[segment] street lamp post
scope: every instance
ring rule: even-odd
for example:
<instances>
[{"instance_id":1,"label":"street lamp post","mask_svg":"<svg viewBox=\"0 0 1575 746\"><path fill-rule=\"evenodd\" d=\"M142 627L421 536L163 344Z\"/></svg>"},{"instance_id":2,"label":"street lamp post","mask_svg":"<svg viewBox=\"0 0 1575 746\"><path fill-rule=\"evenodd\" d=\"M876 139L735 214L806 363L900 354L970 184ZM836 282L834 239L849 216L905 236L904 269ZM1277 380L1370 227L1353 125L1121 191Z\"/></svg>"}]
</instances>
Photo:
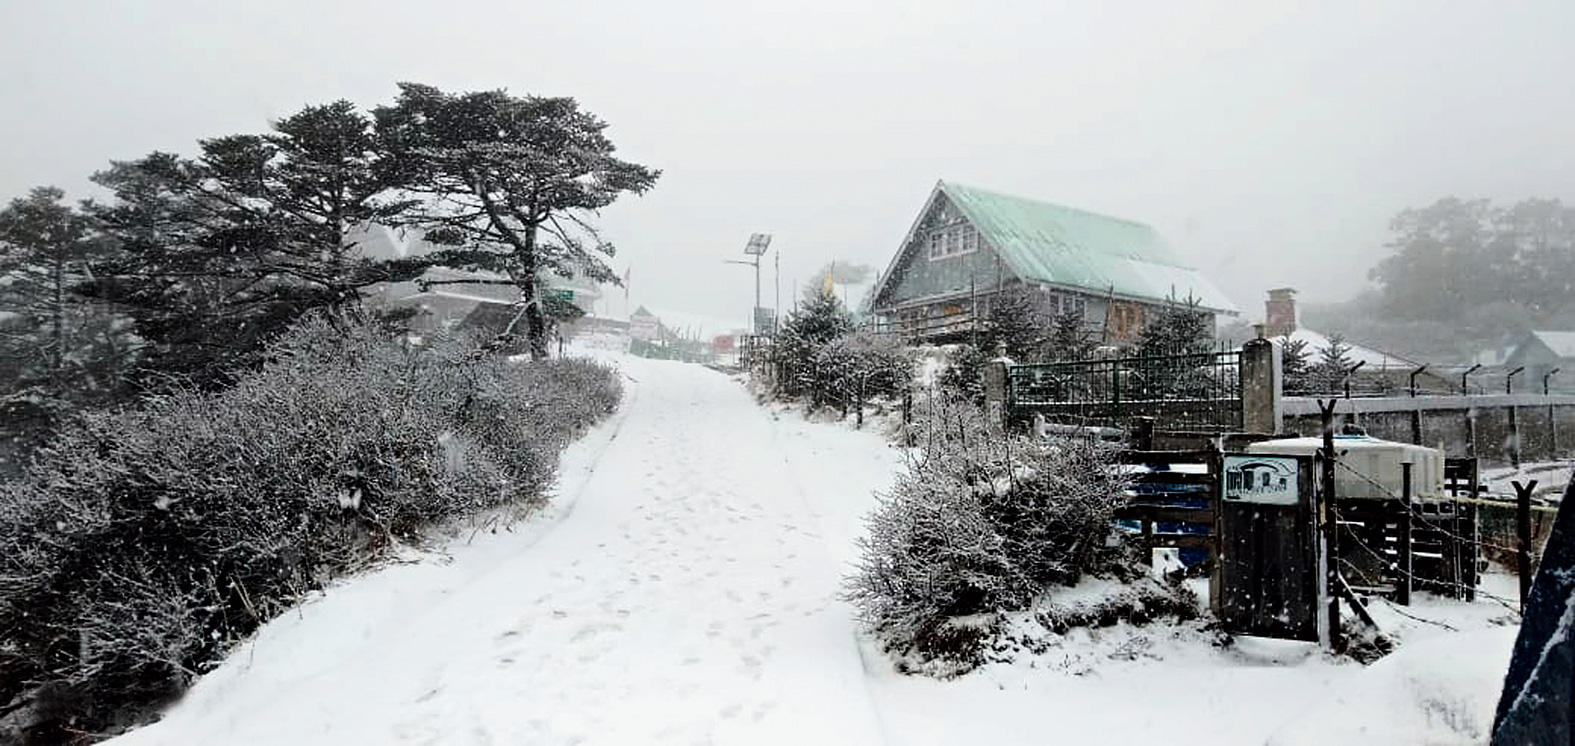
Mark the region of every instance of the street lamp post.
<instances>
[{"instance_id":1,"label":"street lamp post","mask_svg":"<svg viewBox=\"0 0 1575 746\"><path fill-rule=\"evenodd\" d=\"M760 303L760 258L767 250L772 238L771 234L757 233L751 235L743 252L752 257L751 261L735 260L723 260L727 263L741 264L754 267L754 305L751 311L751 327L756 335L761 333L759 313L761 308Z\"/></svg>"}]
</instances>

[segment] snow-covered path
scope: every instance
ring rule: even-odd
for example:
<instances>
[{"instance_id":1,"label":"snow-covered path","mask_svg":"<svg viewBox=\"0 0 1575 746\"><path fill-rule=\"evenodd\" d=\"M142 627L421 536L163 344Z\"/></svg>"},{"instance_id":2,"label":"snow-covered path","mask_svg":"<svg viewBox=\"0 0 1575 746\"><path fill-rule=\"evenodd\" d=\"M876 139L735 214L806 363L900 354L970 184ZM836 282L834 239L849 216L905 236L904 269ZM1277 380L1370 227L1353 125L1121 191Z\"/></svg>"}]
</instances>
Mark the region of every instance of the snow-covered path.
<instances>
[{"instance_id":1,"label":"snow-covered path","mask_svg":"<svg viewBox=\"0 0 1575 746\"><path fill-rule=\"evenodd\" d=\"M867 511L898 470L901 455L879 436L759 407L736 381L698 366L610 355L631 381L620 413L568 449L551 506L509 531L481 531L453 542L444 556L424 555L344 582L271 623L194 687L163 721L115 740L116 746L418 744L1030 744L1047 742L1207 744L1320 743L1479 742L1514 629L1491 630L1467 645L1474 654L1440 671L1432 653L1370 669L1327 661L1302 644L1245 640L1220 651L1177 628L1074 630L1043 656L985 668L952 682L904 676L855 638L852 610L836 597ZM1340 711L1363 700L1371 711L1356 720L1309 715ZM1413 609L1429 615L1461 612L1447 606Z\"/></svg>"},{"instance_id":2,"label":"snow-covered path","mask_svg":"<svg viewBox=\"0 0 1575 746\"><path fill-rule=\"evenodd\" d=\"M457 548L451 565L398 567L348 584L265 629L256 642L199 685L165 721L124 738L125 743L331 744L766 743L881 743L847 608L835 599L849 534L867 504L822 506L845 496L805 492L783 454L777 425L736 382L711 371L675 363L626 359L631 396L617 417L569 453L554 516L538 520L521 533L486 536L492 545ZM889 475L891 462L871 467Z\"/></svg>"}]
</instances>

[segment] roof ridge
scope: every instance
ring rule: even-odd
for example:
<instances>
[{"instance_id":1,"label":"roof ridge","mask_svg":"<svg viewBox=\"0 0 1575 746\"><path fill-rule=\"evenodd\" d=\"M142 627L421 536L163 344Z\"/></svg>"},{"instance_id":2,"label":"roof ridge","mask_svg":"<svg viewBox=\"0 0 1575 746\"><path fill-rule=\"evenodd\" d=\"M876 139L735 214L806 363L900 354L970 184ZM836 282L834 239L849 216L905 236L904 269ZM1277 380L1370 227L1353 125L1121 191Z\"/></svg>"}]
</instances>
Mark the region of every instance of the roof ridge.
<instances>
[{"instance_id":1,"label":"roof ridge","mask_svg":"<svg viewBox=\"0 0 1575 746\"><path fill-rule=\"evenodd\" d=\"M954 187L970 191L1006 198L1081 214L1087 216L1126 224L1151 230L1156 230L1150 225L1143 222L1082 208L1065 205L1036 198L1022 196L942 179L941 184L944 189Z\"/></svg>"}]
</instances>

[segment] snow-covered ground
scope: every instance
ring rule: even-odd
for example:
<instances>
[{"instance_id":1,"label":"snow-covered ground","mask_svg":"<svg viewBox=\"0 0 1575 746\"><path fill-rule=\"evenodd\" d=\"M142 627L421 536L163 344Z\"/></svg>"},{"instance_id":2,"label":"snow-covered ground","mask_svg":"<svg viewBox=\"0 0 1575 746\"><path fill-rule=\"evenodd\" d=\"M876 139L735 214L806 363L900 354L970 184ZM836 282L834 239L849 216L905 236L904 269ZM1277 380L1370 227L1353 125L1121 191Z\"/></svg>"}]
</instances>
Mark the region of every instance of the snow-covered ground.
<instances>
[{"instance_id":1,"label":"snow-covered ground","mask_svg":"<svg viewBox=\"0 0 1575 746\"><path fill-rule=\"evenodd\" d=\"M1561 499L1564 489L1568 485L1575 470L1575 461L1548 461L1542 462L1523 463L1519 469L1504 467L1484 469L1481 476L1482 483L1487 489L1488 494L1504 499L1513 499L1515 493L1512 482L1519 481L1525 483L1535 479L1538 483L1533 492L1534 496L1556 502Z\"/></svg>"},{"instance_id":2,"label":"snow-covered ground","mask_svg":"<svg viewBox=\"0 0 1575 746\"><path fill-rule=\"evenodd\" d=\"M795 412L757 406L737 380L699 366L626 357L613 349L590 352L616 362L628 377L628 399L618 414L569 449L553 506L520 526L460 534L442 554L424 555L342 583L268 625L156 724L116 740L122 746L190 744L813 744L1095 743L1252 744L1317 737L1324 720L1306 719L1361 692L1411 686L1359 711L1385 739L1342 733L1340 744L1394 743L1393 728L1413 728L1440 699L1469 712L1455 719L1479 728L1486 696L1455 696L1461 686L1496 693L1512 627L1451 647L1440 694L1415 681L1416 664L1363 667L1327 660L1305 645L1252 640L1216 649L1199 633L1164 627L1073 632L1048 652L946 681L903 676L857 632L851 609L838 599L840 578L855 555L862 517L899 468L902 455L875 431L806 421Z\"/></svg>"}]
</instances>

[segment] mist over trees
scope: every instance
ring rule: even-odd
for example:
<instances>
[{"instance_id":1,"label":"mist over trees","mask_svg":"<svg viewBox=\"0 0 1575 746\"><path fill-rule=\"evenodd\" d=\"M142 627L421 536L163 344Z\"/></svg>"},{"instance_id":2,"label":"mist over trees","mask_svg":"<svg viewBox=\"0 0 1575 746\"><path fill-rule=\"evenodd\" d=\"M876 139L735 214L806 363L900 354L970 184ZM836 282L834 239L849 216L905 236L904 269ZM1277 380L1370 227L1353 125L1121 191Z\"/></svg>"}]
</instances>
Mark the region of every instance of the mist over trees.
<instances>
[{"instance_id":1,"label":"mist over trees","mask_svg":"<svg viewBox=\"0 0 1575 746\"><path fill-rule=\"evenodd\" d=\"M1385 246L1389 252L1367 275L1374 285L1349 301L1335 304L1304 304L1302 317L1308 326L1429 361L1458 361L1487 347L1509 343L1530 329L1575 329L1575 208L1555 199L1532 198L1504 206L1490 200L1447 197L1425 207L1402 210L1390 223L1392 238Z\"/></svg>"}]
</instances>

